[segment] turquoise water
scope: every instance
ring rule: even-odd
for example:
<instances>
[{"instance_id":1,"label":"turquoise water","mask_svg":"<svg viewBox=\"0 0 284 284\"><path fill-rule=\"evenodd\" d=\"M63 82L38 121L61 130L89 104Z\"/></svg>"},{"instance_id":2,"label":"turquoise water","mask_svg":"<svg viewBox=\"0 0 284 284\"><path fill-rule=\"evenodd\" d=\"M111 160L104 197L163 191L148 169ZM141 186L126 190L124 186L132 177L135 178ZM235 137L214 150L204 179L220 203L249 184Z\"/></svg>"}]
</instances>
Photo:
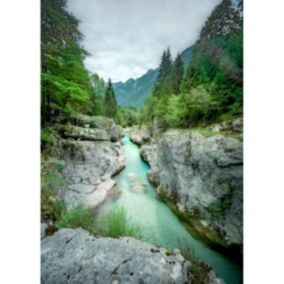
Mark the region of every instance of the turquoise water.
<instances>
[{"instance_id":1,"label":"turquoise water","mask_svg":"<svg viewBox=\"0 0 284 284\"><path fill-rule=\"evenodd\" d=\"M156 198L154 187L149 183L146 174L150 167L140 158L139 147L130 141L128 135L123 138L126 161L126 168L118 175L115 178L117 185L114 191L114 195L107 200L101 207L99 211L99 215L104 215L117 207L123 207L127 210L127 214L132 222L146 229L149 236L149 242L154 242L161 246L172 249L178 248L180 242L188 244L194 251L196 256L201 260L211 265L218 276L224 279L227 284L238 284L242 283L242 276L241 267L226 257L208 247L200 241L193 238L189 232L184 227L179 220L167 205Z\"/></svg>"}]
</instances>

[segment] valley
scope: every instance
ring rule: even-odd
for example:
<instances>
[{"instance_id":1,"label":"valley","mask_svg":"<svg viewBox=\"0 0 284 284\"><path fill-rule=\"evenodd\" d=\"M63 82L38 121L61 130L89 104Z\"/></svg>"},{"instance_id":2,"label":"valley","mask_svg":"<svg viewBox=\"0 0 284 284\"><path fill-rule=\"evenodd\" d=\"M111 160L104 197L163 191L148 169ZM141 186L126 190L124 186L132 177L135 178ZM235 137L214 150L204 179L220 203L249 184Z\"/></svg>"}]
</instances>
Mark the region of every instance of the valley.
<instances>
[{"instance_id":1,"label":"valley","mask_svg":"<svg viewBox=\"0 0 284 284\"><path fill-rule=\"evenodd\" d=\"M86 68L86 58L91 56L82 44L84 36L80 22L67 8L67 2L42 0L41 120L41 281L46 284L67 283L96 283L100 284L141 283L243 284L243 67L243 1L222 0L217 3L200 30L194 44L173 56L171 49L165 42L158 69L151 69L138 78L114 83L110 77L106 82L101 75ZM108 57L107 64L113 64L119 57Z\"/></svg>"}]
</instances>

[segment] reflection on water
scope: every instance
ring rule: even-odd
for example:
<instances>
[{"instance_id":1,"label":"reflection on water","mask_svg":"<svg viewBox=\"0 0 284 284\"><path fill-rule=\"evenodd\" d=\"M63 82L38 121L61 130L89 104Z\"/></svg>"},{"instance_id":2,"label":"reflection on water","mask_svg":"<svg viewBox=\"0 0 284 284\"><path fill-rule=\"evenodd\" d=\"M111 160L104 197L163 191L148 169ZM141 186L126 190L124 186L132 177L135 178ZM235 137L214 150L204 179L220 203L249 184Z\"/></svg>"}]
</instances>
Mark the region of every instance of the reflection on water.
<instances>
[{"instance_id":1,"label":"reflection on water","mask_svg":"<svg viewBox=\"0 0 284 284\"><path fill-rule=\"evenodd\" d=\"M173 249L179 247L180 242L188 244L194 251L198 258L210 264L214 269L217 275L225 280L226 284L237 284L242 283L242 274L240 266L235 263L226 257L208 247L201 242L193 238L189 232L185 229L179 220L166 204L156 198L154 187L149 182L146 175L149 168L147 164L143 162L140 156L138 147L130 141L128 135L123 138L126 161L126 168L115 178L117 185L110 194L110 198L100 207L98 214L101 216L106 214L117 207L124 207L132 222L146 229L148 241L164 247Z\"/></svg>"}]
</instances>

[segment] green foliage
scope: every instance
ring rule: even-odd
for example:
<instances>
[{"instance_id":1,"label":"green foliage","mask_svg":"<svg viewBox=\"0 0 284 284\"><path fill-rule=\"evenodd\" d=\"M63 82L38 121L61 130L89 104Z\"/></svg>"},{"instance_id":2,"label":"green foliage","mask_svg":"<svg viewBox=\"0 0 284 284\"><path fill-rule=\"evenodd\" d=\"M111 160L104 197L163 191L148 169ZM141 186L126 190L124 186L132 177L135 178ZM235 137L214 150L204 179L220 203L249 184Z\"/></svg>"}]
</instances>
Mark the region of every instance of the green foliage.
<instances>
[{"instance_id":1,"label":"green foliage","mask_svg":"<svg viewBox=\"0 0 284 284\"><path fill-rule=\"evenodd\" d=\"M91 78L91 84L94 91L97 96L104 97L106 92L106 85L103 79L99 77L99 75L95 73L93 74L92 74L90 78Z\"/></svg>"},{"instance_id":2,"label":"green foliage","mask_svg":"<svg viewBox=\"0 0 284 284\"><path fill-rule=\"evenodd\" d=\"M243 60L243 38L242 29L233 29L232 32L224 36L216 35L210 29L205 33L211 36L203 36L199 42L193 48L191 61L184 74L181 58L178 54L174 64L171 63L170 55L169 51L164 52L155 87L152 97L145 101L141 114L141 119L143 123L150 125L155 121L160 129L197 127L222 120L225 116L232 118L242 115L243 104L242 100L243 94L242 78ZM217 13L223 13L223 7L219 7ZM205 29L210 27L206 24Z\"/></svg>"},{"instance_id":3,"label":"green foliage","mask_svg":"<svg viewBox=\"0 0 284 284\"><path fill-rule=\"evenodd\" d=\"M141 111L141 115L140 120L141 118L141 123L145 124L149 124L149 126L152 126L152 121L154 120L155 114L155 110L157 103L159 99L155 96L152 95L146 99L142 107Z\"/></svg>"},{"instance_id":4,"label":"green foliage","mask_svg":"<svg viewBox=\"0 0 284 284\"><path fill-rule=\"evenodd\" d=\"M136 225L130 223L125 209L121 207L114 210L107 215L96 222L96 227L99 235L106 236L114 237L127 236L142 240L144 239L144 236L140 227Z\"/></svg>"},{"instance_id":5,"label":"green foliage","mask_svg":"<svg viewBox=\"0 0 284 284\"><path fill-rule=\"evenodd\" d=\"M162 57L158 75L156 81L154 88L153 93L155 96L160 97L169 94L173 92L173 78L172 74L173 70L173 65L171 57L171 54L169 49L168 49L163 53Z\"/></svg>"},{"instance_id":6,"label":"green foliage","mask_svg":"<svg viewBox=\"0 0 284 284\"><path fill-rule=\"evenodd\" d=\"M96 220L93 215L93 210L82 206L79 206L68 212L65 208L58 215L56 219L57 220L56 224L61 228L82 228L89 231L93 234L98 236L111 237L115 238L125 236L133 237L137 239L144 240L144 236L140 227L136 225L131 224L127 216L126 210L123 208L118 208L107 215Z\"/></svg>"},{"instance_id":7,"label":"green foliage","mask_svg":"<svg viewBox=\"0 0 284 284\"><path fill-rule=\"evenodd\" d=\"M57 222L57 225L61 228L74 228L72 229L78 228L82 228L89 231L93 233L95 233L95 224L94 219L92 215L92 211L90 208L86 208L82 206L79 206L74 209L68 212L65 212L60 218Z\"/></svg>"},{"instance_id":8,"label":"green foliage","mask_svg":"<svg viewBox=\"0 0 284 284\"><path fill-rule=\"evenodd\" d=\"M65 206L63 201L58 198L58 191L64 186L65 182L63 177L62 172L64 168L64 164L60 160L54 159L50 159L47 161L42 161L41 178L41 216L44 221L51 221L49 220L55 221L59 219L66 210Z\"/></svg>"},{"instance_id":9,"label":"green foliage","mask_svg":"<svg viewBox=\"0 0 284 284\"><path fill-rule=\"evenodd\" d=\"M155 107L155 112L154 110L155 118L156 116L158 122L158 126L161 130L165 131L169 126L168 122L166 118L168 105L169 101L168 96L162 96L158 101Z\"/></svg>"},{"instance_id":10,"label":"green foliage","mask_svg":"<svg viewBox=\"0 0 284 284\"><path fill-rule=\"evenodd\" d=\"M198 132L204 136L206 137L210 137L214 135L219 134L218 132L211 130L207 128L203 128L199 127L200 128L193 128L192 131L194 131Z\"/></svg>"},{"instance_id":11,"label":"green foliage","mask_svg":"<svg viewBox=\"0 0 284 284\"><path fill-rule=\"evenodd\" d=\"M191 63L188 67L182 87L182 90L185 92L198 85L205 83L212 99L215 103L214 108L211 109L211 117L215 119L221 115L229 112L233 115L238 115L242 114L242 97L243 89L242 85L243 51L243 36L242 29L239 29L225 36L217 36L209 40L203 40L195 46Z\"/></svg>"},{"instance_id":12,"label":"green foliage","mask_svg":"<svg viewBox=\"0 0 284 284\"><path fill-rule=\"evenodd\" d=\"M105 115L108 117L115 118L117 114L117 104L115 95L111 80L109 78L108 84L106 89L105 98Z\"/></svg>"},{"instance_id":13,"label":"green foliage","mask_svg":"<svg viewBox=\"0 0 284 284\"><path fill-rule=\"evenodd\" d=\"M140 113L133 107L126 107L118 106L117 109L117 114L115 118L115 122L120 125L124 127L138 125L140 122Z\"/></svg>"},{"instance_id":14,"label":"green foliage","mask_svg":"<svg viewBox=\"0 0 284 284\"><path fill-rule=\"evenodd\" d=\"M63 201L58 199L57 194L57 193L50 189L43 189L41 192L41 212L42 220L47 221L51 221L49 220L55 221L59 219L64 213L66 209Z\"/></svg>"},{"instance_id":15,"label":"green foliage","mask_svg":"<svg viewBox=\"0 0 284 284\"><path fill-rule=\"evenodd\" d=\"M184 64L182 60L182 58L180 54L178 54L175 60L172 73L172 77L173 91L176 95L180 94L180 87L182 82L184 71Z\"/></svg>"},{"instance_id":16,"label":"green foliage","mask_svg":"<svg viewBox=\"0 0 284 284\"><path fill-rule=\"evenodd\" d=\"M44 144L48 144L52 145L54 143L55 139L55 137L53 133L47 129L44 129L44 127L41 131L41 142Z\"/></svg>"},{"instance_id":17,"label":"green foliage","mask_svg":"<svg viewBox=\"0 0 284 284\"><path fill-rule=\"evenodd\" d=\"M45 73L42 73L41 76L42 92L44 97L48 98L48 102L46 102L53 111L57 111L58 113L63 112L72 113L79 112L83 112L86 110L86 106L89 101L89 95L87 91L78 84L74 82L68 80L63 77Z\"/></svg>"},{"instance_id":18,"label":"green foliage","mask_svg":"<svg viewBox=\"0 0 284 284\"><path fill-rule=\"evenodd\" d=\"M90 78L91 79L92 93L92 114L95 115L104 115L105 111L104 104L104 99L106 91L106 85L103 79L101 78L96 74L92 74Z\"/></svg>"},{"instance_id":19,"label":"green foliage","mask_svg":"<svg viewBox=\"0 0 284 284\"><path fill-rule=\"evenodd\" d=\"M80 41L83 37L78 30L78 20L65 9L67 1L55 0L50 1L46 0L42 0L41 17L41 49L42 53L41 60L41 68L42 66L41 79L42 90L41 93L41 100L42 120L43 124L62 113L68 113L79 112L91 114L93 102L91 96L92 90L89 75L84 66L83 61L87 53L80 45Z\"/></svg>"},{"instance_id":20,"label":"green foliage","mask_svg":"<svg viewBox=\"0 0 284 284\"><path fill-rule=\"evenodd\" d=\"M183 97L181 96L170 96L168 102L167 110L166 111L165 118L168 124L171 128L178 128L184 126L186 127L186 122L184 118L185 116L184 114L186 110L185 106L182 101Z\"/></svg>"}]
</instances>

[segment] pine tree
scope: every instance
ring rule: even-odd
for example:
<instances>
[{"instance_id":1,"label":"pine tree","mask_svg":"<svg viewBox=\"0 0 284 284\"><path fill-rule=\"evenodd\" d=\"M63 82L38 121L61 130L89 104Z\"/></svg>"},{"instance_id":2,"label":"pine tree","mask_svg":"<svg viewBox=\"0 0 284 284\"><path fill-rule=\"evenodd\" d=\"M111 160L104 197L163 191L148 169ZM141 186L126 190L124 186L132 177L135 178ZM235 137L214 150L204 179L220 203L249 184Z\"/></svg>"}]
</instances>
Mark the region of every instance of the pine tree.
<instances>
[{"instance_id":1,"label":"pine tree","mask_svg":"<svg viewBox=\"0 0 284 284\"><path fill-rule=\"evenodd\" d=\"M42 88L41 97L42 123L49 121L52 117L63 114L67 114L77 112L90 113L92 104L91 99L91 87L88 72L85 68L83 62L87 52L81 47L80 43L82 36L78 29L78 20L66 10L66 0L41 0L41 78Z\"/></svg>"},{"instance_id":2,"label":"pine tree","mask_svg":"<svg viewBox=\"0 0 284 284\"><path fill-rule=\"evenodd\" d=\"M173 90L172 77L172 70L173 66L169 47L165 52L164 50L162 57L159 69L159 72L155 83L154 92L153 90L154 95L159 97L166 94L170 94Z\"/></svg>"},{"instance_id":3,"label":"pine tree","mask_svg":"<svg viewBox=\"0 0 284 284\"><path fill-rule=\"evenodd\" d=\"M177 96L180 92L181 82L182 82L184 71L184 64L183 62L180 54L178 54L175 60L173 68L172 81L173 79L173 91Z\"/></svg>"},{"instance_id":4,"label":"pine tree","mask_svg":"<svg viewBox=\"0 0 284 284\"><path fill-rule=\"evenodd\" d=\"M117 103L114 91L111 80L109 78L108 84L106 89L105 100L105 115L112 118L115 118L117 113Z\"/></svg>"}]
</instances>

